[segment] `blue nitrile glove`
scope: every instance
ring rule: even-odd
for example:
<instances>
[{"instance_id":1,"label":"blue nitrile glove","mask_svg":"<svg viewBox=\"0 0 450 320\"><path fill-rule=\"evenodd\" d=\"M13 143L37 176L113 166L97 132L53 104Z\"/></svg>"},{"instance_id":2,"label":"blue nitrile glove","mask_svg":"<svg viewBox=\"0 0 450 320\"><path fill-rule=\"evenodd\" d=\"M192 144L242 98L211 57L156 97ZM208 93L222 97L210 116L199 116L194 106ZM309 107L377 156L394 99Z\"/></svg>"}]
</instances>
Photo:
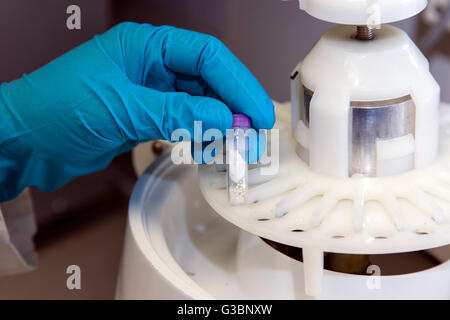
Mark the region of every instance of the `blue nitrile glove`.
<instances>
[{"instance_id":1,"label":"blue nitrile glove","mask_svg":"<svg viewBox=\"0 0 450 320\"><path fill-rule=\"evenodd\" d=\"M232 113L245 113L250 117L255 128L271 128L274 123L273 106L268 96L253 76L221 42L211 36L165 26L155 27L147 24L123 23L60 57L34 72L10 83L3 83L0 88L0 201L12 199L28 186L35 186L44 191L52 190L79 176L103 169L119 154L129 150L140 142L155 139L170 139L172 130L185 127L193 134L194 120L203 121L203 129L217 128L224 132L231 127Z\"/></svg>"}]
</instances>

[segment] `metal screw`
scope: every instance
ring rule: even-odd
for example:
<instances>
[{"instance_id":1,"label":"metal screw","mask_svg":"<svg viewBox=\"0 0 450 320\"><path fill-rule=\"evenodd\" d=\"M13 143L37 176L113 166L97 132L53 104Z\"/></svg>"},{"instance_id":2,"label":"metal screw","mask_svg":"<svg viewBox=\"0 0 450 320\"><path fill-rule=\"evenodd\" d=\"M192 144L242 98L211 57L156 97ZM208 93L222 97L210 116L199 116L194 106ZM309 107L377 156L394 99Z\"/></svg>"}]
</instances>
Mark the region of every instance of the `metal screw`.
<instances>
[{"instance_id":1,"label":"metal screw","mask_svg":"<svg viewBox=\"0 0 450 320\"><path fill-rule=\"evenodd\" d=\"M152 151L156 156L160 156L164 151L164 145L159 141L154 141L152 144Z\"/></svg>"},{"instance_id":2,"label":"metal screw","mask_svg":"<svg viewBox=\"0 0 450 320\"><path fill-rule=\"evenodd\" d=\"M367 26L363 25L364 26L357 26L357 32L355 38L358 40L364 41L373 40L375 36L374 32L374 28L372 27Z\"/></svg>"}]
</instances>

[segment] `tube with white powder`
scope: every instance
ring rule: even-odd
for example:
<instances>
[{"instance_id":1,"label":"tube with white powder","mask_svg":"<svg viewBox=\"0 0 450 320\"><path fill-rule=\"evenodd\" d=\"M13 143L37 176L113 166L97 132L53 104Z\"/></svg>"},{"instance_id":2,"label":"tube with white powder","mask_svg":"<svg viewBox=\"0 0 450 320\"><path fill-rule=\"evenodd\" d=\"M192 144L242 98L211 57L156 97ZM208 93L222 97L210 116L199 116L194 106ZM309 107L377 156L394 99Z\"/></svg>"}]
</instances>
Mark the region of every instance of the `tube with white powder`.
<instances>
[{"instance_id":1,"label":"tube with white powder","mask_svg":"<svg viewBox=\"0 0 450 320\"><path fill-rule=\"evenodd\" d=\"M248 190L248 130L251 126L251 121L246 115L240 114L233 114L233 122L232 129L227 131L226 146L228 174L228 194L230 205L240 205L245 203Z\"/></svg>"}]
</instances>

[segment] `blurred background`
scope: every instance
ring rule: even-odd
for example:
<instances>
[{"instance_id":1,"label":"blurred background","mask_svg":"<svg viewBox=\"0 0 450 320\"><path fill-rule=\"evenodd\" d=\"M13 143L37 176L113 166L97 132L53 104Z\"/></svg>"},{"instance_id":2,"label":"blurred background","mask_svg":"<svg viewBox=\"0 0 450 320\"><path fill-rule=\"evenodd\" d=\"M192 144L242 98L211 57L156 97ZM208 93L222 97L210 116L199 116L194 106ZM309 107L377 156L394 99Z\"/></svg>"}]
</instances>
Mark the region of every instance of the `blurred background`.
<instances>
[{"instance_id":1,"label":"blurred background","mask_svg":"<svg viewBox=\"0 0 450 320\"><path fill-rule=\"evenodd\" d=\"M10 81L36 69L62 54L122 21L148 22L157 25L167 24L211 34L222 40L249 68L275 100L284 101L289 99L289 76L291 71L313 46L323 32L333 25L319 21L299 10L298 1L262 0L74 0L2 0L0 4L0 82ZM55 192L45 193L33 189L32 194L39 229L35 241L39 256L40 268L27 274L0 278L0 299L14 298L107 299L113 298L122 245L129 197L136 180L130 154L125 154L116 159L105 171L80 178ZM441 24L443 14L448 14L447 5L449 1L433 0L430 7L421 15L396 24L406 31L429 58L432 72L442 88L442 100L450 103L450 25ZM68 291L65 286L67 275L65 271L69 264L77 264L85 271L82 275L82 290ZM81 9L81 30L70 30L66 28L67 6L77 4ZM149 145L148 152L157 155L160 151L157 145Z\"/></svg>"}]
</instances>

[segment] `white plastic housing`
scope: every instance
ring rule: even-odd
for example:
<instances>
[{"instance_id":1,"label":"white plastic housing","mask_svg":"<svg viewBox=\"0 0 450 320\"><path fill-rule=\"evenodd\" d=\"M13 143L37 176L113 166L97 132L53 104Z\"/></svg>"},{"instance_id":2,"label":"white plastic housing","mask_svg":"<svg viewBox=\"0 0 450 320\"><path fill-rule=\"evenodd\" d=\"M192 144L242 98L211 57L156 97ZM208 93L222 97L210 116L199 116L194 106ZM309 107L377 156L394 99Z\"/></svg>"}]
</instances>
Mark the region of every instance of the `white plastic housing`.
<instances>
[{"instance_id":1,"label":"white plastic housing","mask_svg":"<svg viewBox=\"0 0 450 320\"><path fill-rule=\"evenodd\" d=\"M289 104L275 104L277 117L275 128L279 130L279 171L270 177L260 167L249 170L249 192L247 196L247 206L230 206L227 198L225 176L215 170L214 166L203 166L199 168L200 187L205 198L214 210L227 220L242 229L266 239L304 249L305 290L309 296L322 296L323 252L357 254L383 254L415 251L438 247L450 244L450 173L448 165L450 157L450 106L443 104L440 113L440 148L438 158L425 168L389 176L370 178L362 176L356 176L350 179L338 179L331 176L316 173L298 157L295 151L289 123Z\"/></svg>"},{"instance_id":2,"label":"white plastic housing","mask_svg":"<svg viewBox=\"0 0 450 320\"><path fill-rule=\"evenodd\" d=\"M305 284L303 276L304 265L271 248L256 236L251 235L226 221L216 214L203 198L198 186L197 169L193 166L176 166L171 163L170 157L163 157L141 176L134 190L130 203L125 242L115 298L122 299L310 299L305 293ZM404 275L380 277L381 288L370 287L371 277L337 273L325 270L323 278L324 289L319 298L326 299L450 299L449 285L450 277L450 261L430 269L416 273Z\"/></svg>"},{"instance_id":3,"label":"white plastic housing","mask_svg":"<svg viewBox=\"0 0 450 320\"><path fill-rule=\"evenodd\" d=\"M415 150L414 165L416 169L425 166L435 159L438 149L439 108L440 92L439 86L429 71L429 64L427 60L404 31L388 25L376 31L375 39L370 41L359 41L354 39L355 28L351 26L339 26L326 32L294 72L300 75L292 81L292 125L297 142L309 149L309 165L315 172L346 179L349 175L349 138L351 127L349 116L351 101L380 101L394 99L410 95L415 105L415 144L411 145L411 137L406 137L400 141L394 141L389 145L381 145L383 152L378 160L395 158L396 150ZM310 104L309 129L301 125L299 110L304 86L314 93Z\"/></svg>"},{"instance_id":4,"label":"white plastic housing","mask_svg":"<svg viewBox=\"0 0 450 320\"><path fill-rule=\"evenodd\" d=\"M299 0L301 9L304 10L313 17L333 23L353 25L376 25L403 20L418 14L427 6L427 0Z\"/></svg>"}]
</instances>

